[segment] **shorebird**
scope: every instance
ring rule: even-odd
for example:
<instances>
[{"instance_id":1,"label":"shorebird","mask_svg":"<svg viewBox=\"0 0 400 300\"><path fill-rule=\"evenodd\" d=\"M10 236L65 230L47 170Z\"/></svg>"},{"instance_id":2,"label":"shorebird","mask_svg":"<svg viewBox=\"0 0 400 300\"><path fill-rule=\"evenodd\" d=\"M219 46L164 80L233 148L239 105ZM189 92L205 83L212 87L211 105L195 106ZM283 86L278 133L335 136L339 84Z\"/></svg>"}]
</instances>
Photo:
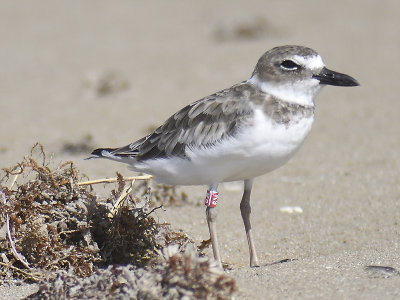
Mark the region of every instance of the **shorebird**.
<instances>
[{"instance_id":1,"label":"shorebird","mask_svg":"<svg viewBox=\"0 0 400 300\"><path fill-rule=\"evenodd\" d=\"M91 158L104 158L128 164L133 170L153 175L156 181L172 185L208 185L205 203L207 219L214 257L220 267L222 267L217 238L216 221L217 217L216 208L218 197L217 187L219 183L244 180L244 191L240 205L240 209L247 237L251 267L259 266L253 240L250 219L251 208L250 197L254 178L277 169L283 165L293 156L303 143L311 128L314 120L314 98L324 85L343 86L359 86L358 82L350 76L327 69L320 55L312 49L301 46L280 46L267 51L258 61L250 79L191 103L174 114L150 134L126 146L118 148L102 148L94 150Z\"/></svg>"}]
</instances>

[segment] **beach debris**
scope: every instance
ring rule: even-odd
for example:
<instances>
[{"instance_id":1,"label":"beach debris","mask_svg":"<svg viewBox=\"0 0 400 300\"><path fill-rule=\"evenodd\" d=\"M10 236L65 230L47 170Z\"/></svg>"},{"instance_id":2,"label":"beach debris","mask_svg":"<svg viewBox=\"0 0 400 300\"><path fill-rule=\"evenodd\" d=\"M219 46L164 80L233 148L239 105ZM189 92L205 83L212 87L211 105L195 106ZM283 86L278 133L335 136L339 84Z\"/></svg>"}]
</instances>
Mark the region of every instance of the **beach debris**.
<instances>
[{"instance_id":1,"label":"beach debris","mask_svg":"<svg viewBox=\"0 0 400 300\"><path fill-rule=\"evenodd\" d=\"M8 214L6 214L6 222L5 226L6 233L11 249L11 251L15 258L23 264L27 269L31 269L31 268L25 257L19 253L16 249L15 244L12 237L10 227L10 218ZM0 191L0 193L3 199L3 204L6 205L7 203L7 198L3 191ZM7 258L4 260L9 261ZM15 178L17 178L17 174Z\"/></svg>"},{"instance_id":2,"label":"beach debris","mask_svg":"<svg viewBox=\"0 0 400 300\"><path fill-rule=\"evenodd\" d=\"M149 197L137 198L127 192L126 182L121 175L117 173L116 187L107 199L99 199L93 191L91 184L82 184L82 176L71 161L52 167L47 161L42 146L37 144L23 161L12 167L3 169L4 175L1 181L0 226L6 234L0 240L0 277L4 278L16 276L24 279L36 281L47 272L54 272L60 270L72 271L78 277L88 277L100 266L112 263L128 263L143 266L151 259L158 255L158 250L172 243L176 243L183 247L192 242L185 234L171 230L169 224L159 224L150 214L159 207L150 208ZM38 158L34 158L33 152L38 152Z\"/></svg>"},{"instance_id":3,"label":"beach debris","mask_svg":"<svg viewBox=\"0 0 400 300\"><path fill-rule=\"evenodd\" d=\"M153 178L151 175L139 175L139 176L115 178L109 178L79 182L78 185L90 185L104 183L111 183L116 182L119 180L126 181L130 181L132 188L129 192L133 192L133 195L138 198L148 197L150 207L165 206L163 207L174 206L181 206L189 203L187 194L179 187L162 184L158 184L151 180L149 180ZM134 183L136 185L133 187Z\"/></svg>"},{"instance_id":4,"label":"beach debris","mask_svg":"<svg viewBox=\"0 0 400 300\"><path fill-rule=\"evenodd\" d=\"M299 206L282 206L281 208L280 206L280 211L283 213L293 214L294 213L303 213L303 209Z\"/></svg>"},{"instance_id":5,"label":"beach debris","mask_svg":"<svg viewBox=\"0 0 400 300\"><path fill-rule=\"evenodd\" d=\"M192 251L180 252L179 247L175 245L164 248L159 256L150 262L147 267L141 268L131 265L121 266L111 265L104 269L97 270L92 276L85 278L77 278L64 271L59 271L54 281L41 282L38 292L26 298L29 299L146 299L231 299L237 289L235 281L227 275L215 265L204 258L200 258ZM63 294L63 298L56 298Z\"/></svg>"},{"instance_id":6,"label":"beach debris","mask_svg":"<svg viewBox=\"0 0 400 300\"><path fill-rule=\"evenodd\" d=\"M198 252L200 256L204 256L206 255L205 250L206 252L206 249L210 248L211 244L211 239L206 239L208 240L203 240L198 247Z\"/></svg>"},{"instance_id":7,"label":"beach debris","mask_svg":"<svg viewBox=\"0 0 400 300\"><path fill-rule=\"evenodd\" d=\"M32 149L31 154L13 167L3 169L4 175L0 182L0 282L5 282L10 279L22 279L29 282L39 282L39 291L26 299L212 299L232 299L237 289L235 280L227 275L206 257L200 257L198 252L207 247L207 242L197 250L193 241L184 231L173 231L168 223L158 223L151 214L162 206L150 207L149 185L143 185L139 192L148 194L136 196L134 182L144 182L150 180L152 176L139 176L127 178L118 173L116 178L96 180L92 181L82 175L70 160L55 166L48 162L43 147L37 143ZM115 187L107 198L99 198L94 192L93 185L97 183L113 183ZM159 202L170 191L163 187L158 194ZM169 203L176 203L169 195Z\"/></svg>"},{"instance_id":8,"label":"beach debris","mask_svg":"<svg viewBox=\"0 0 400 300\"><path fill-rule=\"evenodd\" d=\"M90 185L104 183L113 183L121 181L129 181L133 182L137 180L148 180L152 179L152 176L150 175L137 176L129 177L120 177L118 171L117 173L117 177L113 178L106 178L95 180L82 181L77 183L78 186L85 185Z\"/></svg>"},{"instance_id":9,"label":"beach debris","mask_svg":"<svg viewBox=\"0 0 400 300\"><path fill-rule=\"evenodd\" d=\"M389 278L393 276L400 276L400 271L392 267L388 266L369 265L365 267L365 271L367 272L370 277L375 278Z\"/></svg>"},{"instance_id":10,"label":"beach debris","mask_svg":"<svg viewBox=\"0 0 400 300\"><path fill-rule=\"evenodd\" d=\"M165 299L181 299L185 297L188 299L230 299L237 290L236 284L234 280L223 272L215 261L211 261L204 257L199 257L195 252L190 250L182 254L176 244L163 249L162 254L163 259L155 258L159 262L155 269L162 277L161 283L165 286L169 288L163 293L168 295Z\"/></svg>"},{"instance_id":11,"label":"beach debris","mask_svg":"<svg viewBox=\"0 0 400 300\"><path fill-rule=\"evenodd\" d=\"M1 191L8 200L0 204L0 226L10 220L9 224L13 239L13 243L6 240L0 240L0 251L9 262L7 266L2 265L0 275L10 275L8 271L18 271L24 279L34 280L41 271L52 271L72 268L77 276L89 276L93 270L93 264L100 261L99 250L95 241L90 238L91 224L86 215L88 208L96 198L88 188L75 186L79 176L72 162L66 162L51 170L47 162L42 146L38 144L31 150L31 155L13 167L3 170L5 174L1 182ZM29 271L34 270L37 276L28 276L21 271L24 267ZM33 157L33 151L39 151L39 156L42 162L38 163ZM19 258L16 260L12 258L17 256L12 248L14 242ZM13 181L9 187L2 185L7 182L13 176Z\"/></svg>"}]
</instances>

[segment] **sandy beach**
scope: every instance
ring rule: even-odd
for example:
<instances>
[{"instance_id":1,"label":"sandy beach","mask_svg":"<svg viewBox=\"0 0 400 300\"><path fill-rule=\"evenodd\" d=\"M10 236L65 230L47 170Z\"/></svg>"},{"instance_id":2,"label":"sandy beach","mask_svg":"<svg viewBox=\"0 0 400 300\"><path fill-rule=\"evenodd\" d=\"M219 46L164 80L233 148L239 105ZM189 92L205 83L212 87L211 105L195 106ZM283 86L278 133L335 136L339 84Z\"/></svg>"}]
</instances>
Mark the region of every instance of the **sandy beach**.
<instances>
[{"instance_id":1,"label":"sandy beach","mask_svg":"<svg viewBox=\"0 0 400 300\"><path fill-rule=\"evenodd\" d=\"M316 118L312 132L301 149L290 162L280 169L256 179L252 194L252 225L261 268L249 268L247 243L240 215L241 184L221 184L218 208L218 229L222 260L233 267L227 273L236 279L239 289L236 299L400 299L400 273L386 273L379 269L367 270L367 266L383 266L400 270L400 108L398 79L400 44L400 1L331 1L204 1L60 1L40 0L33 2L3 0L0 5L0 112L0 167L9 167L22 159L36 141L42 143L55 162L73 160L80 170L92 179L115 176L116 170L127 176L134 175L125 166L109 161L84 161L90 151L70 151L68 146L123 146L143 136L184 105L248 78L260 56L267 50L277 45L296 44L311 47L320 53L328 68L354 76L362 85L357 88L326 87L316 99ZM157 213L158 218L188 233L197 243L209 237L203 204L206 187L183 187L192 202L202 204L171 207ZM19 299L35 291L36 285L10 286L0 286L0 299ZM281 210L285 206L301 208L302 212L289 213Z\"/></svg>"}]
</instances>

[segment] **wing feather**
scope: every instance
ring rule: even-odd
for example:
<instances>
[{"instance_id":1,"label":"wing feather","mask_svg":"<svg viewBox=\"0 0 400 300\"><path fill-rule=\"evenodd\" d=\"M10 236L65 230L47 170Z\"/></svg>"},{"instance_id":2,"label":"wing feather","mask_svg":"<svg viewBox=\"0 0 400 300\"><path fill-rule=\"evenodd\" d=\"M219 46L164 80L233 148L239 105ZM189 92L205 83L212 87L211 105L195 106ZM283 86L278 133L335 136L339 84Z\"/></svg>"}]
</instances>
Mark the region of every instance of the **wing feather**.
<instances>
[{"instance_id":1,"label":"wing feather","mask_svg":"<svg viewBox=\"0 0 400 300\"><path fill-rule=\"evenodd\" d=\"M266 96L247 83L244 82L237 85L199 100L183 108L173 115L161 126L157 128L154 132L143 138L127 146L114 150L114 154L132 155L138 161L142 160L167 157L172 155L175 156L185 157L186 148L209 147L218 142L230 136L233 136L242 125L248 123L254 108L254 98L261 98L265 99Z\"/></svg>"}]
</instances>

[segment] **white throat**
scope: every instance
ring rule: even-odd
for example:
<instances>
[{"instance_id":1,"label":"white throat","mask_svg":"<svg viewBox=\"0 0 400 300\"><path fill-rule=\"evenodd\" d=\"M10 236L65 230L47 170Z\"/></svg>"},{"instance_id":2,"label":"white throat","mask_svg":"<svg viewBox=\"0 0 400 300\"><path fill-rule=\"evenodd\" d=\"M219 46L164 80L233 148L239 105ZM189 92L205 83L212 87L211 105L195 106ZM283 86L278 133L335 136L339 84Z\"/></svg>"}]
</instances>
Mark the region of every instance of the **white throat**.
<instances>
[{"instance_id":1,"label":"white throat","mask_svg":"<svg viewBox=\"0 0 400 300\"><path fill-rule=\"evenodd\" d=\"M266 82L260 81L256 75L253 75L247 82L253 85L258 88L263 92L271 95L277 98L293 103L301 105L312 106L314 105L314 99L322 87L317 79L310 79L302 81L298 81L286 83L278 83Z\"/></svg>"}]
</instances>

